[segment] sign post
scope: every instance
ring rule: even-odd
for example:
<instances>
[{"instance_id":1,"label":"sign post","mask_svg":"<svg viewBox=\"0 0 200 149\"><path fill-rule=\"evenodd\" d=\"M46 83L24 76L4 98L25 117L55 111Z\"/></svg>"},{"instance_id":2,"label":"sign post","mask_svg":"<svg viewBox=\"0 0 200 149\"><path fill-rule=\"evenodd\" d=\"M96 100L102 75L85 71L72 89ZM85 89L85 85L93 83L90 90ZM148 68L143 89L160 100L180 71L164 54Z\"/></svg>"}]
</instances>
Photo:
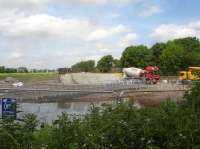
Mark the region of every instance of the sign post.
<instances>
[{"instance_id":1,"label":"sign post","mask_svg":"<svg viewBox=\"0 0 200 149\"><path fill-rule=\"evenodd\" d=\"M5 119L16 119L16 99L8 98L2 98L2 118Z\"/></svg>"}]
</instances>

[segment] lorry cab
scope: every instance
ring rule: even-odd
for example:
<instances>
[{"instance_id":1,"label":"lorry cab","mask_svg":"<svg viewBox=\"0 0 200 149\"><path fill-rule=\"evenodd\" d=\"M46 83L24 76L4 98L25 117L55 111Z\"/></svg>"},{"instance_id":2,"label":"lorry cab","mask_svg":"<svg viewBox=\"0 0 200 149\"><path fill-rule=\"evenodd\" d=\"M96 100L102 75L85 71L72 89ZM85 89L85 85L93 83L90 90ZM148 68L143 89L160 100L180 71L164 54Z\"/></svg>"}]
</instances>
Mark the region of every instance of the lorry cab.
<instances>
[{"instance_id":1,"label":"lorry cab","mask_svg":"<svg viewBox=\"0 0 200 149\"><path fill-rule=\"evenodd\" d=\"M188 75L187 71L180 71L179 74L179 80L188 80Z\"/></svg>"}]
</instances>

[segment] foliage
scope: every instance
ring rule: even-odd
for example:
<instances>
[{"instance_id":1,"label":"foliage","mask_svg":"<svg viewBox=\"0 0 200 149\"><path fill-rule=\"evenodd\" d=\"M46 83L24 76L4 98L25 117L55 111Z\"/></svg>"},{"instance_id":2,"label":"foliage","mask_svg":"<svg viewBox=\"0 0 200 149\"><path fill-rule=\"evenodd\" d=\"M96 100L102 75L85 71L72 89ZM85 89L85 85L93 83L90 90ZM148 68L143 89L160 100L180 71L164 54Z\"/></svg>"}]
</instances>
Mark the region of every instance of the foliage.
<instances>
[{"instance_id":1,"label":"foliage","mask_svg":"<svg viewBox=\"0 0 200 149\"><path fill-rule=\"evenodd\" d=\"M73 65L72 68L73 71L76 72L91 72L95 70L95 61L91 60L87 60L89 61L82 61Z\"/></svg>"},{"instance_id":2,"label":"foliage","mask_svg":"<svg viewBox=\"0 0 200 149\"><path fill-rule=\"evenodd\" d=\"M200 64L200 43L198 39L190 37L186 38L184 38L176 39L167 43L164 50L159 58L160 64L160 66L164 74L176 74L181 70L187 70L189 66L199 66Z\"/></svg>"},{"instance_id":3,"label":"foliage","mask_svg":"<svg viewBox=\"0 0 200 149\"><path fill-rule=\"evenodd\" d=\"M154 58L153 61L154 61L156 65L160 67L162 72L167 75L171 74L172 75L176 74L181 70L187 70L189 66L200 66L200 43L198 39L194 37L188 37L186 38L181 38L170 41L166 43L161 43L153 45L151 49L152 49Z\"/></svg>"},{"instance_id":4,"label":"foliage","mask_svg":"<svg viewBox=\"0 0 200 149\"><path fill-rule=\"evenodd\" d=\"M121 65L121 61L118 59L113 59L113 68L121 68L122 66Z\"/></svg>"},{"instance_id":5,"label":"foliage","mask_svg":"<svg viewBox=\"0 0 200 149\"><path fill-rule=\"evenodd\" d=\"M184 65L183 70L184 68L188 68L190 66L200 66L200 41L195 37L186 37L188 38L184 38L176 39L175 38L174 43L183 47L184 51L184 59L185 67Z\"/></svg>"},{"instance_id":6,"label":"foliage","mask_svg":"<svg viewBox=\"0 0 200 149\"><path fill-rule=\"evenodd\" d=\"M107 72L111 71L111 69L113 65L113 57L111 55L108 55L104 56L98 61L97 66L98 70L101 72Z\"/></svg>"},{"instance_id":7,"label":"foliage","mask_svg":"<svg viewBox=\"0 0 200 149\"><path fill-rule=\"evenodd\" d=\"M197 84L196 87L195 87L190 90L185 94L185 98L187 101L187 106L191 107L191 110L192 108L195 112L199 112L200 115L200 84Z\"/></svg>"},{"instance_id":8,"label":"foliage","mask_svg":"<svg viewBox=\"0 0 200 149\"><path fill-rule=\"evenodd\" d=\"M16 122L12 120L5 120L1 121L0 126L0 144L1 142L0 147L2 149L27 149L32 148L34 140L35 140L34 135L35 130L36 132L36 128L38 123L35 116L32 114L28 114L23 118L24 120L24 122L20 123L21 122Z\"/></svg>"},{"instance_id":9,"label":"foliage","mask_svg":"<svg viewBox=\"0 0 200 149\"><path fill-rule=\"evenodd\" d=\"M52 69L33 69L27 70L29 69L25 67L13 68L8 68L4 66L0 66L0 73L29 73L27 72L36 73L43 73L52 72L56 72L56 70Z\"/></svg>"},{"instance_id":10,"label":"foliage","mask_svg":"<svg viewBox=\"0 0 200 149\"><path fill-rule=\"evenodd\" d=\"M152 61L153 61L155 65L160 66L160 56L161 56L163 52L166 48L167 45L164 43L157 43L153 45L150 49L152 52Z\"/></svg>"},{"instance_id":11,"label":"foliage","mask_svg":"<svg viewBox=\"0 0 200 149\"><path fill-rule=\"evenodd\" d=\"M185 37L187 38L183 38L175 39L174 42L179 45L183 46L183 48L190 52L195 51L200 51L200 43L198 38L194 37Z\"/></svg>"},{"instance_id":12,"label":"foliage","mask_svg":"<svg viewBox=\"0 0 200 149\"><path fill-rule=\"evenodd\" d=\"M5 73L16 73L17 71L17 69L13 68L5 68Z\"/></svg>"},{"instance_id":13,"label":"foliage","mask_svg":"<svg viewBox=\"0 0 200 149\"><path fill-rule=\"evenodd\" d=\"M155 65L159 67L163 75L173 75L177 74L180 70L187 70L189 66L200 66L200 42L197 38L193 37L188 37L186 38L181 38L166 42L167 43L157 43L153 45L150 49L142 45L138 46L132 46L128 47L123 51L121 59L122 67L139 67L143 68L147 66L148 65Z\"/></svg>"},{"instance_id":14,"label":"foliage","mask_svg":"<svg viewBox=\"0 0 200 149\"><path fill-rule=\"evenodd\" d=\"M0 126L0 149L16 149L14 148L26 149L32 148L33 149L79 149L79 148L86 149L102 149L106 148L119 149L130 149L134 148L141 149L178 149L187 148L196 149L200 148L200 109L200 91L200 85L198 85L191 89L185 96L185 100L184 104L177 104L169 100L161 105L160 107L154 108L148 108L136 109L133 102L129 102L113 105L106 105L100 108L98 107L92 107L88 114L82 117L75 116L71 117L64 113L60 116L51 125L43 123L39 125L34 115L27 115L22 122L6 121L1 121Z\"/></svg>"},{"instance_id":15,"label":"foliage","mask_svg":"<svg viewBox=\"0 0 200 149\"><path fill-rule=\"evenodd\" d=\"M198 38L194 37L188 37L184 38L181 38L166 42L167 43L156 43L150 48L144 45L132 46L127 47L123 52L120 60L116 59L113 59L112 55L108 55L104 56L98 61L97 68L100 72L110 72L113 68L116 69L127 67L136 67L143 68L150 65L155 65L159 67L161 71L162 75L175 75L181 70L187 70L189 66L200 66L200 42ZM87 68L87 71L93 71L94 69L93 65L89 67L91 69ZM79 65L83 63L81 62L80 61ZM78 71L80 71L79 68Z\"/></svg>"},{"instance_id":16,"label":"foliage","mask_svg":"<svg viewBox=\"0 0 200 149\"><path fill-rule=\"evenodd\" d=\"M137 46L131 46L126 48L122 54L121 60L123 67L139 67L143 68L149 65L151 65L152 55L151 51L145 46L144 45L141 45Z\"/></svg>"},{"instance_id":17,"label":"foliage","mask_svg":"<svg viewBox=\"0 0 200 149\"><path fill-rule=\"evenodd\" d=\"M169 42L167 45L166 49L165 49L160 57L160 63L162 70L164 74L175 74L183 68L185 63L184 62L184 49L180 46L177 45L172 42Z\"/></svg>"},{"instance_id":18,"label":"foliage","mask_svg":"<svg viewBox=\"0 0 200 149\"><path fill-rule=\"evenodd\" d=\"M5 67L4 66L0 66L0 73L4 73L5 71Z\"/></svg>"},{"instance_id":19,"label":"foliage","mask_svg":"<svg viewBox=\"0 0 200 149\"><path fill-rule=\"evenodd\" d=\"M19 67L17 71L19 73L28 73L28 69L25 67Z\"/></svg>"}]
</instances>

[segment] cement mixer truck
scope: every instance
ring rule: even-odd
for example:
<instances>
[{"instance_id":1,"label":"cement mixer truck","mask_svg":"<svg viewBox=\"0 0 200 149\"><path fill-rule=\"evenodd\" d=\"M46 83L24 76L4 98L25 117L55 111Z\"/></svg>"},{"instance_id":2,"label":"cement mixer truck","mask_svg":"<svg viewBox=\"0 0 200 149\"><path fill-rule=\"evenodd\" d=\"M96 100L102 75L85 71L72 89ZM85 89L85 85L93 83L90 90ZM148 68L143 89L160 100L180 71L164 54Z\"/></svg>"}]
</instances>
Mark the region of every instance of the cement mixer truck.
<instances>
[{"instance_id":1,"label":"cement mixer truck","mask_svg":"<svg viewBox=\"0 0 200 149\"><path fill-rule=\"evenodd\" d=\"M125 68L123 69L124 79L138 79L143 80L148 84L155 84L159 81L160 77L161 76L157 74L157 73L159 69L158 67L154 66L148 66L144 69L136 68L135 67Z\"/></svg>"}]
</instances>

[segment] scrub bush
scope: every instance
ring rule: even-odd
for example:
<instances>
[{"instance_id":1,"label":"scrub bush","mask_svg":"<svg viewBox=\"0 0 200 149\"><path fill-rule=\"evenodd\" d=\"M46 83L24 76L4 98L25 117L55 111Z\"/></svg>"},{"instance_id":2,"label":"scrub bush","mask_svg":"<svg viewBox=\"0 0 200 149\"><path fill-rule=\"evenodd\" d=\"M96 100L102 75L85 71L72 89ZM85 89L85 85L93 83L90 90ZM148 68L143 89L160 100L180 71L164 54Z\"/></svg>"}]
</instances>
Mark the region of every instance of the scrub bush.
<instances>
[{"instance_id":1,"label":"scrub bush","mask_svg":"<svg viewBox=\"0 0 200 149\"><path fill-rule=\"evenodd\" d=\"M1 121L0 126L0 149L12 149L16 148L25 149L97 149L104 149L108 148L117 149L131 149L135 148L140 149L200 149L200 116L199 112L200 100L200 85L197 85L185 94L185 103L179 105L169 100L168 100L156 108L147 108L137 109L132 102L128 102L115 105L99 107L92 107L89 113L83 117L69 117L65 112L61 115L51 124L38 123L34 115L30 114L25 117L23 122L5 121Z\"/></svg>"}]
</instances>

